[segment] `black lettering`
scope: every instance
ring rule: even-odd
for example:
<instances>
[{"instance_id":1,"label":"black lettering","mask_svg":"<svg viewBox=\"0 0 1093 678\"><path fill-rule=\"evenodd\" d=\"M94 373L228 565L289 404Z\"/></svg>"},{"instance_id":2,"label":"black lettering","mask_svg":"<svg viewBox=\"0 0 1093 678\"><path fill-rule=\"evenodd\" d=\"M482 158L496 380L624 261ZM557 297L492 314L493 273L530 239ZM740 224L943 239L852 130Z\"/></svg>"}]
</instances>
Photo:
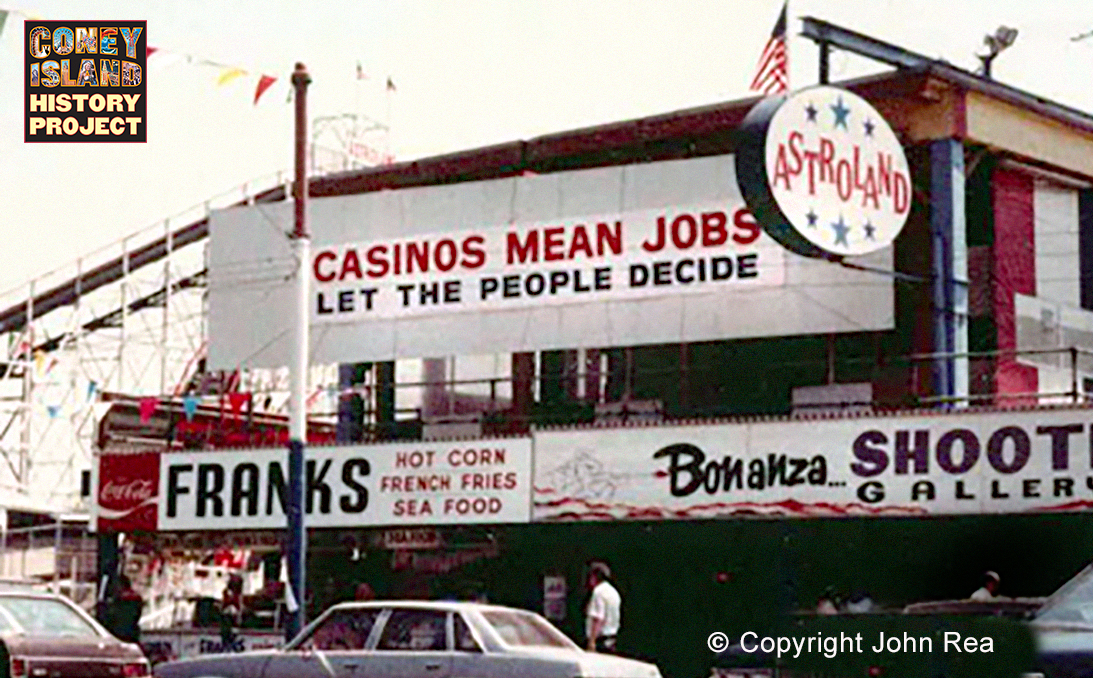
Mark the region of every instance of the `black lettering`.
<instances>
[{"instance_id":1,"label":"black lettering","mask_svg":"<svg viewBox=\"0 0 1093 678\"><path fill-rule=\"evenodd\" d=\"M754 459L749 462L748 467L749 472L747 479L747 485L749 489L761 490L765 488L765 478L763 462L759 459Z\"/></svg>"},{"instance_id":2,"label":"black lettering","mask_svg":"<svg viewBox=\"0 0 1093 678\"><path fill-rule=\"evenodd\" d=\"M790 460L792 471L786 481L787 486L792 486L806 482L804 477L808 464L808 460L801 458L795 458Z\"/></svg>"},{"instance_id":3,"label":"black lettering","mask_svg":"<svg viewBox=\"0 0 1093 678\"><path fill-rule=\"evenodd\" d=\"M457 280L449 280L444 282L444 303L457 303L461 301L461 281Z\"/></svg>"},{"instance_id":4,"label":"black lettering","mask_svg":"<svg viewBox=\"0 0 1093 678\"><path fill-rule=\"evenodd\" d=\"M753 278L758 277L757 262L758 254L752 253L751 254L741 255L737 257L737 278Z\"/></svg>"},{"instance_id":5,"label":"black lettering","mask_svg":"<svg viewBox=\"0 0 1093 678\"><path fill-rule=\"evenodd\" d=\"M235 467L232 474L231 507L231 515L237 517L243 515L243 503L246 502L245 516L256 516L258 512L259 494L259 469L257 465L252 463L242 463Z\"/></svg>"},{"instance_id":6,"label":"black lettering","mask_svg":"<svg viewBox=\"0 0 1093 678\"><path fill-rule=\"evenodd\" d=\"M1052 469L1057 471L1069 469L1069 445L1070 435L1081 433L1084 427L1082 423L1057 426L1037 426L1036 433L1041 435L1045 434L1050 435L1052 448Z\"/></svg>"},{"instance_id":7,"label":"black lettering","mask_svg":"<svg viewBox=\"0 0 1093 678\"><path fill-rule=\"evenodd\" d=\"M858 487L857 495L860 500L866 503L876 503L882 501L885 495L883 484L877 481L869 481Z\"/></svg>"},{"instance_id":8,"label":"black lettering","mask_svg":"<svg viewBox=\"0 0 1093 678\"><path fill-rule=\"evenodd\" d=\"M346 290L338 293L338 312L343 313L352 312L354 309L354 292L351 290Z\"/></svg>"},{"instance_id":9,"label":"black lettering","mask_svg":"<svg viewBox=\"0 0 1093 678\"><path fill-rule=\"evenodd\" d=\"M287 496L287 483L284 471L279 462L270 462L267 477L267 495L265 513L267 516L274 515L273 503L275 498L278 502L280 514L285 514L286 510Z\"/></svg>"},{"instance_id":10,"label":"black lettering","mask_svg":"<svg viewBox=\"0 0 1093 678\"><path fill-rule=\"evenodd\" d=\"M936 489L933 483L927 480L921 480L914 483L911 490L911 497L912 501L919 501L923 499L930 501L936 499Z\"/></svg>"},{"instance_id":11,"label":"black lettering","mask_svg":"<svg viewBox=\"0 0 1093 678\"><path fill-rule=\"evenodd\" d=\"M809 484L814 485L827 485L827 471L826 458L821 455L817 455L812 458L808 475Z\"/></svg>"},{"instance_id":12,"label":"black lettering","mask_svg":"<svg viewBox=\"0 0 1093 678\"><path fill-rule=\"evenodd\" d=\"M611 289L611 267L599 267L594 270L594 279L595 289L598 291L605 291Z\"/></svg>"},{"instance_id":13,"label":"black lettering","mask_svg":"<svg viewBox=\"0 0 1093 678\"><path fill-rule=\"evenodd\" d=\"M701 468L705 458L704 452L693 444L679 443L661 449L653 454L653 459L669 456L670 493L675 497L686 497L695 492L703 484L703 476ZM690 478L684 486L680 484L681 475L685 473L690 474ZM681 463L681 459L686 459L686 463Z\"/></svg>"},{"instance_id":14,"label":"black lettering","mask_svg":"<svg viewBox=\"0 0 1093 678\"><path fill-rule=\"evenodd\" d=\"M184 465L172 465L168 467L167 508L167 517L172 518L177 516L177 502L179 495L190 494L190 487L180 484L180 476L184 473L191 473L193 470L193 464L186 464Z\"/></svg>"},{"instance_id":15,"label":"black lettering","mask_svg":"<svg viewBox=\"0 0 1093 678\"><path fill-rule=\"evenodd\" d=\"M519 285L520 281L520 277L516 275L509 275L503 277L503 297L508 298L520 297Z\"/></svg>"},{"instance_id":16,"label":"black lettering","mask_svg":"<svg viewBox=\"0 0 1093 678\"><path fill-rule=\"evenodd\" d=\"M366 459L354 458L346 461L342 468L342 481L345 486L353 491L354 495L343 495L339 500L339 505L343 513L362 513L366 510L368 503L368 489L358 481L355 475L362 478L370 475L370 464Z\"/></svg>"},{"instance_id":17,"label":"black lettering","mask_svg":"<svg viewBox=\"0 0 1093 678\"><path fill-rule=\"evenodd\" d=\"M649 272L647 266L640 264L632 264L629 269L629 281L630 287L643 287L648 283L649 277Z\"/></svg>"},{"instance_id":18,"label":"black lettering","mask_svg":"<svg viewBox=\"0 0 1093 678\"><path fill-rule=\"evenodd\" d=\"M1061 497L1073 497L1074 480L1070 478L1054 478L1054 496L1058 498Z\"/></svg>"},{"instance_id":19,"label":"black lettering","mask_svg":"<svg viewBox=\"0 0 1093 678\"><path fill-rule=\"evenodd\" d=\"M1039 488L1041 481L1040 479L1026 479L1022 482L1023 498L1037 498L1041 496Z\"/></svg>"},{"instance_id":20,"label":"black lettering","mask_svg":"<svg viewBox=\"0 0 1093 678\"><path fill-rule=\"evenodd\" d=\"M724 467L724 487L725 491L732 490L735 483L735 489L743 489L743 459L735 459L730 462L730 458L726 457L723 463Z\"/></svg>"},{"instance_id":21,"label":"black lettering","mask_svg":"<svg viewBox=\"0 0 1093 678\"><path fill-rule=\"evenodd\" d=\"M1020 427L1011 426L1001 428L994 432L988 441L987 457L991 466L1000 473L1011 474L1021 470L1029 461L1031 444L1028 434ZM1007 439L1013 440L1014 446L1014 460L1010 463L1006 463L1003 454L1003 448Z\"/></svg>"},{"instance_id":22,"label":"black lettering","mask_svg":"<svg viewBox=\"0 0 1093 678\"><path fill-rule=\"evenodd\" d=\"M851 471L860 477L871 477L879 475L886 470L889 460L884 450L873 446L885 445L889 441L883 432L876 430L872 430L861 433L855 440L853 444L853 455L860 461L851 464Z\"/></svg>"},{"instance_id":23,"label":"black lettering","mask_svg":"<svg viewBox=\"0 0 1093 678\"><path fill-rule=\"evenodd\" d=\"M717 281L731 279L733 271L733 260L728 257L715 257L711 259L711 280Z\"/></svg>"},{"instance_id":24,"label":"black lettering","mask_svg":"<svg viewBox=\"0 0 1093 678\"><path fill-rule=\"evenodd\" d=\"M995 479L991 481L991 499L1005 499L1011 497L1007 492L1002 492L999 480Z\"/></svg>"},{"instance_id":25,"label":"black lettering","mask_svg":"<svg viewBox=\"0 0 1093 678\"><path fill-rule=\"evenodd\" d=\"M937 443L937 454L938 464L947 472L953 474L963 474L972 468L978 459L980 452L979 442L974 432L966 429L954 429L943 434ZM957 441L961 442L963 447L963 454L959 464L953 461L953 446Z\"/></svg>"},{"instance_id":26,"label":"black lettering","mask_svg":"<svg viewBox=\"0 0 1093 678\"><path fill-rule=\"evenodd\" d=\"M965 489L965 485L963 480L957 480L956 483L956 490L955 495L956 499L964 500L968 500L975 499L975 496L967 493Z\"/></svg>"},{"instance_id":27,"label":"black lettering","mask_svg":"<svg viewBox=\"0 0 1093 678\"><path fill-rule=\"evenodd\" d=\"M663 261L653 263L653 278L654 286L663 286L672 284L670 267L672 262Z\"/></svg>"},{"instance_id":28,"label":"black lettering","mask_svg":"<svg viewBox=\"0 0 1093 678\"><path fill-rule=\"evenodd\" d=\"M786 484L786 475L787 459L786 455L782 455L768 454L768 472L767 485L770 486Z\"/></svg>"},{"instance_id":29,"label":"black lettering","mask_svg":"<svg viewBox=\"0 0 1093 678\"><path fill-rule=\"evenodd\" d=\"M484 300L492 293L498 289L498 282L496 278L492 277L486 277L481 279L480 280L480 300Z\"/></svg>"},{"instance_id":30,"label":"black lettering","mask_svg":"<svg viewBox=\"0 0 1093 678\"><path fill-rule=\"evenodd\" d=\"M314 501L316 493L320 494L320 513L329 515L331 508L332 490L324 479L332 464L332 460L326 459L320 468L316 460L307 460L307 491L306 513L311 514L314 509Z\"/></svg>"},{"instance_id":31,"label":"black lettering","mask_svg":"<svg viewBox=\"0 0 1093 678\"><path fill-rule=\"evenodd\" d=\"M554 271L550 273L550 294L553 295L557 294L557 291L567 286L569 282L569 275L568 271Z\"/></svg>"},{"instance_id":32,"label":"black lettering","mask_svg":"<svg viewBox=\"0 0 1093 678\"><path fill-rule=\"evenodd\" d=\"M332 314L334 311L333 307L329 306L326 302L324 293L320 292L316 296L317 302L317 315L323 315Z\"/></svg>"},{"instance_id":33,"label":"black lettering","mask_svg":"<svg viewBox=\"0 0 1093 678\"><path fill-rule=\"evenodd\" d=\"M896 474L907 474L909 469L908 462L914 461L914 474L923 474L928 473L929 465L929 430L914 430L914 436L913 448L910 444L911 431L905 430L898 430L895 436L894 465Z\"/></svg>"},{"instance_id":34,"label":"black lettering","mask_svg":"<svg viewBox=\"0 0 1093 678\"><path fill-rule=\"evenodd\" d=\"M218 464L199 464L197 468L196 517L205 517L207 513L207 507L211 504L213 516L220 517L224 515L224 502L220 495L224 487L224 468Z\"/></svg>"}]
</instances>

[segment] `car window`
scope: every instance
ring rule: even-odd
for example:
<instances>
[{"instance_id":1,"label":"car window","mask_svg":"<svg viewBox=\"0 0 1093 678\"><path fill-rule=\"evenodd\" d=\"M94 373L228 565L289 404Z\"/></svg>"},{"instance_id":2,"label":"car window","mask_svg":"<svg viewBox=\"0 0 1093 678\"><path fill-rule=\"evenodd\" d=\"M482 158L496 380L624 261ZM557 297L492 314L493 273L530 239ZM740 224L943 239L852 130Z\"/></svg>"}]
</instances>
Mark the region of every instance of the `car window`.
<instances>
[{"instance_id":1,"label":"car window","mask_svg":"<svg viewBox=\"0 0 1093 678\"><path fill-rule=\"evenodd\" d=\"M28 598L6 597L0 600L0 605L15 622L28 633L63 636L99 636L97 629L78 613L62 601L45 598Z\"/></svg>"},{"instance_id":2,"label":"car window","mask_svg":"<svg viewBox=\"0 0 1093 678\"><path fill-rule=\"evenodd\" d=\"M442 611L427 610L395 609L391 614L384 627L377 649L388 650L442 651L446 649L446 625L447 613Z\"/></svg>"},{"instance_id":3,"label":"car window","mask_svg":"<svg viewBox=\"0 0 1093 678\"><path fill-rule=\"evenodd\" d=\"M363 650L379 613L379 609L348 609L332 611L327 618L315 628L310 637L298 645L300 649L335 650Z\"/></svg>"},{"instance_id":4,"label":"car window","mask_svg":"<svg viewBox=\"0 0 1093 678\"><path fill-rule=\"evenodd\" d=\"M460 651L471 652L481 652L481 649L475 639L468 625L461 615L457 614L454 617L454 636L456 649Z\"/></svg>"},{"instance_id":5,"label":"car window","mask_svg":"<svg viewBox=\"0 0 1093 678\"><path fill-rule=\"evenodd\" d=\"M574 648L574 644L563 634L541 617L530 613L495 610L481 612L487 622L494 628L504 643L513 646L553 647Z\"/></svg>"}]
</instances>

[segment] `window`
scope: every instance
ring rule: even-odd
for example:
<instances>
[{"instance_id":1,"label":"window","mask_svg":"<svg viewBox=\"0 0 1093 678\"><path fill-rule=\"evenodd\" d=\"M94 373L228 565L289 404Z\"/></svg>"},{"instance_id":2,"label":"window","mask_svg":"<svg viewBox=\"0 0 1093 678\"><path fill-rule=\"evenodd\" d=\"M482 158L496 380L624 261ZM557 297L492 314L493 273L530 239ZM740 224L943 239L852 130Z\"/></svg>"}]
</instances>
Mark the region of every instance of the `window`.
<instances>
[{"instance_id":1,"label":"window","mask_svg":"<svg viewBox=\"0 0 1093 678\"><path fill-rule=\"evenodd\" d=\"M0 601L0 605L17 624L28 633L61 636L75 636L86 637L99 635L95 628L78 613L62 601L50 599L6 597Z\"/></svg>"},{"instance_id":2,"label":"window","mask_svg":"<svg viewBox=\"0 0 1093 678\"><path fill-rule=\"evenodd\" d=\"M475 640L470 628L461 615L455 614L454 619L455 645L457 650L467 652L481 652L481 649Z\"/></svg>"},{"instance_id":3,"label":"window","mask_svg":"<svg viewBox=\"0 0 1093 678\"><path fill-rule=\"evenodd\" d=\"M377 649L384 650L444 651L447 647L446 636L446 625L447 613L442 611L402 609L393 611L385 625Z\"/></svg>"},{"instance_id":4,"label":"window","mask_svg":"<svg viewBox=\"0 0 1093 678\"><path fill-rule=\"evenodd\" d=\"M336 650L363 650L379 613L378 609L348 609L334 611L318 626L309 638L299 645L299 649Z\"/></svg>"},{"instance_id":5,"label":"window","mask_svg":"<svg viewBox=\"0 0 1093 678\"><path fill-rule=\"evenodd\" d=\"M568 638L542 618L535 614L504 611L489 611L481 613L487 622L495 629L505 644L515 646L575 648L574 644Z\"/></svg>"}]
</instances>

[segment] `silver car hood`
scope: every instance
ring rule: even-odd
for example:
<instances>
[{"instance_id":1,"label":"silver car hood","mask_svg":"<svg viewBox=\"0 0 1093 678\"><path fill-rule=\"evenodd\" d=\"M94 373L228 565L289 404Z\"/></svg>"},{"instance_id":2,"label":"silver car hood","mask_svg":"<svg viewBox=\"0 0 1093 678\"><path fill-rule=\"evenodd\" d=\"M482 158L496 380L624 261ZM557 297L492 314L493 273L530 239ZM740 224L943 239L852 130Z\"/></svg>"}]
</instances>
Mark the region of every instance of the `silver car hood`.
<instances>
[{"instance_id":1,"label":"silver car hood","mask_svg":"<svg viewBox=\"0 0 1093 678\"><path fill-rule=\"evenodd\" d=\"M658 668L652 664L618 656L600 653L587 652L577 649L546 647L515 647L509 646L506 654L572 662L579 665L583 678L661 678Z\"/></svg>"}]
</instances>

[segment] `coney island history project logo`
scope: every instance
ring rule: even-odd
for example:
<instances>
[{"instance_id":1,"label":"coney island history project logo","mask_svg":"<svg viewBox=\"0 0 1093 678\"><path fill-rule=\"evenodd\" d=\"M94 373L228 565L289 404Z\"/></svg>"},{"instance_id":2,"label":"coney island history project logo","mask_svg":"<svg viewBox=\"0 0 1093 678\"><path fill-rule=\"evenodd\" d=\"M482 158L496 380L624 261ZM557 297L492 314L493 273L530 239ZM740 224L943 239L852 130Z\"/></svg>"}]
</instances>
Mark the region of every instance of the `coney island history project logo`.
<instances>
[{"instance_id":1,"label":"coney island history project logo","mask_svg":"<svg viewBox=\"0 0 1093 678\"><path fill-rule=\"evenodd\" d=\"M146 21L46 21L28 20L25 24L25 142L145 142L147 138L147 85L146 80L147 42Z\"/></svg>"}]
</instances>

